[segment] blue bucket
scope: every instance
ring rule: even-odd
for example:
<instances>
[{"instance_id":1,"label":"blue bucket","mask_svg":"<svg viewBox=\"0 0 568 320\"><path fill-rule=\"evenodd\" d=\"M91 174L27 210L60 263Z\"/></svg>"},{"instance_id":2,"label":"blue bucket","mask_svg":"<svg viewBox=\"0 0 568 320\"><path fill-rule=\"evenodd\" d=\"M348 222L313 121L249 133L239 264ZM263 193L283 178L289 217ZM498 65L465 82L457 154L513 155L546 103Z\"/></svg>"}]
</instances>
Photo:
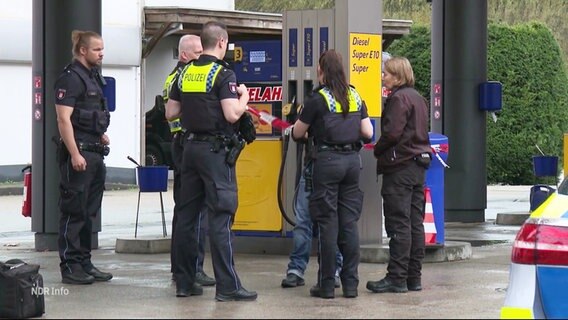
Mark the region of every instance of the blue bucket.
<instances>
[{"instance_id":1,"label":"blue bucket","mask_svg":"<svg viewBox=\"0 0 568 320\"><path fill-rule=\"evenodd\" d=\"M167 191L168 175L169 166L145 166L143 167L137 167L137 180L139 188L141 192L163 192Z\"/></svg>"},{"instance_id":2,"label":"blue bucket","mask_svg":"<svg viewBox=\"0 0 568 320\"><path fill-rule=\"evenodd\" d=\"M558 174L558 156L533 156L533 169L535 176L540 177L548 176L552 176L556 177Z\"/></svg>"}]
</instances>

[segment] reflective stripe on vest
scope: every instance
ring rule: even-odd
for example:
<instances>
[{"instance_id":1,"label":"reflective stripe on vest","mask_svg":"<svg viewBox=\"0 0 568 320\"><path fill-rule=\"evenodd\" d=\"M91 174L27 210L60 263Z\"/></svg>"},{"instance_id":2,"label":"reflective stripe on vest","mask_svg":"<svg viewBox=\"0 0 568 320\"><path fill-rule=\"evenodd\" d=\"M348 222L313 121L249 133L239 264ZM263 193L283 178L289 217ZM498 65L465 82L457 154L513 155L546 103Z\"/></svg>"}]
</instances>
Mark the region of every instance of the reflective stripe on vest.
<instances>
[{"instance_id":1,"label":"reflective stripe on vest","mask_svg":"<svg viewBox=\"0 0 568 320\"><path fill-rule=\"evenodd\" d=\"M170 94L174 79L180 71L179 67L178 69L177 67L166 79L165 83L164 84L162 97L163 97L164 102L167 102L169 98L169 94Z\"/></svg>"},{"instance_id":2,"label":"reflective stripe on vest","mask_svg":"<svg viewBox=\"0 0 568 320\"><path fill-rule=\"evenodd\" d=\"M341 113L342 111L341 104L335 99L328 87L324 87L318 91L325 99L329 109L333 113ZM350 87L349 98L349 112L356 112L361 110L362 104L362 100L358 93L354 89Z\"/></svg>"},{"instance_id":3,"label":"reflective stripe on vest","mask_svg":"<svg viewBox=\"0 0 568 320\"><path fill-rule=\"evenodd\" d=\"M181 119L179 118L177 118L173 120L168 122L168 123L170 130L171 133L174 133L182 130Z\"/></svg>"},{"instance_id":4,"label":"reflective stripe on vest","mask_svg":"<svg viewBox=\"0 0 568 320\"><path fill-rule=\"evenodd\" d=\"M180 75L178 83L181 93L207 93L211 91L217 75L222 68L220 64L213 62L207 65L201 66L194 65L193 63L186 66L182 72L181 77Z\"/></svg>"}]
</instances>

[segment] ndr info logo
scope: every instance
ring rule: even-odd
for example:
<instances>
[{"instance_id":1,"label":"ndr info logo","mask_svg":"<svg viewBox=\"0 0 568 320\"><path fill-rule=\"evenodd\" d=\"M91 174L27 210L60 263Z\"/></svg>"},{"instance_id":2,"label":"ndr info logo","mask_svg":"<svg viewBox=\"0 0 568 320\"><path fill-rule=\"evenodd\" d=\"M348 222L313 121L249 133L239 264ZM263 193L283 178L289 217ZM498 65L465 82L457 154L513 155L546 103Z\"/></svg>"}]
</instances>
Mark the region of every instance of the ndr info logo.
<instances>
[{"instance_id":1,"label":"ndr info logo","mask_svg":"<svg viewBox=\"0 0 568 320\"><path fill-rule=\"evenodd\" d=\"M57 288L53 287L45 287L33 286L31 291L32 295L38 296L43 295L62 296L66 296L70 293L68 288L62 287Z\"/></svg>"}]
</instances>

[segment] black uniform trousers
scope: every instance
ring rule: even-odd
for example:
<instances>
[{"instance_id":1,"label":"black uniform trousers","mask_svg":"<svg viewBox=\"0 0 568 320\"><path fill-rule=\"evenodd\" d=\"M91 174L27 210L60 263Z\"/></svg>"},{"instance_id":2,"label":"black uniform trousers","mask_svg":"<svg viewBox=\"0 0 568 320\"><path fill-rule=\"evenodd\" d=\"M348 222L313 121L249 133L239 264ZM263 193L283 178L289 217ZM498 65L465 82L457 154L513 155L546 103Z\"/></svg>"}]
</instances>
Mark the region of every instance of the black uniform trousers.
<instances>
[{"instance_id":1,"label":"black uniform trousers","mask_svg":"<svg viewBox=\"0 0 568 320\"><path fill-rule=\"evenodd\" d=\"M174 204L172 224L172 239L175 237L175 230L177 222L177 218L181 194L181 170L183 155L183 142L184 134L177 132L172 139L171 147L172 157L174 165L174 175L173 192ZM205 248L207 229L206 212L204 207L199 224L200 224L198 242L199 240L198 249L198 260L196 272L203 272L204 257L205 253ZM174 241L172 240L170 253L171 263L171 272L175 274L176 254L173 245Z\"/></svg>"},{"instance_id":2,"label":"black uniform trousers","mask_svg":"<svg viewBox=\"0 0 568 320\"><path fill-rule=\"evenodd\" d=\"M58 249L61 262L60 266L62 271L72 272L76 266L71 266L79 264L88 269L92 268L91 257L91 246L92 226L100 210L103 196L106 173L106 168L102 155L96 152L82 151L81 152L87 163L86 171L75 171L72 166L71 158L68 154L64 159L59 159L60 179L60 193L59 206L61 213L59 224Z\"/></svg>"},{"instance_id":3,"label":"black uniform trousers","mask_svg":"<svg viewBox=\"0 0 568 320\"><path fill-rule=\"evenodd\" d=\"M177 254L175 275L178 288L187 288L194 283L197 263L197 252L199 233L199 223L203 205L207 207L209 227L209 239L217 293L227 294L232 293L241 288L241 283L236 271L233 258L233 246L231 229L238 204L237 195L237 185L235 167L228 166L225 162L226 151L222 148L217 152L212 151L213 143L205 141L187 141L184 145L184 153L181 174L182 183L181 198L174 240L174 247Z\"/></svg>"},{"instance_id":4,"label":"black uniform trousers","mask_svg":"<svg viewBox=\"0 0 568 320\"><path fill-rule=\"evenodd\" d=\"M389 238L389 249L390 257L387 269L387 277L398 282L410 279L420 279L423 259L425 255L425 238L423 222L424 218L425 200L424 196L425 168L420 166L414 161L410 160L407 167L392 173L383 174L381 194L383 198L383 203L386 233Z\"/></svg>"},{"instance_id":5,"label":"black uniform trousers","mask_svg":"<svg viewBox=\"0 0 568 320\"><path fill-rule=\"evenodd\" d=\"M360 256L359 237L357 223L361 214L363 198L363 192L359 189L360 166L361 162L358 152L354 151L345 152L327 151L319 151L313 165L313 191L310 197L309 209L313 222L317 224L319 233L320 270L318 276L318 283L322 291L333 292L335 280L336 262L336 252L337 246L343 256L343 265L340 275L344 290L356 289L359 283L358 270Z\"/></svg>"}]
</instances>

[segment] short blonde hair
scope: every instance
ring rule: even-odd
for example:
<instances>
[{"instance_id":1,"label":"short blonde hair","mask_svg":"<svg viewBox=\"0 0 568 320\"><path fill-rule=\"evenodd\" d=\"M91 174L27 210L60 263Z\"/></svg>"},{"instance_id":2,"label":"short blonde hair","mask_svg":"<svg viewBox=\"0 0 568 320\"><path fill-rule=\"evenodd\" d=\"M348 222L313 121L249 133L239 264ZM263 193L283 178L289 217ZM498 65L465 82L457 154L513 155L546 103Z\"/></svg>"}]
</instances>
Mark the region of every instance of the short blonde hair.
<instances>
[{"instance_id":1,"label":"short blonde hair","mask_svg":"<svg viewBox=\"0 0 568 320\"><path fill-rule=\"evenodd\" d=\"M392 75L395 78L396 82L395 84L397 87L406 85L413 87L415 83L415 80L412 67L408 59L403 57L392 57L385 62L384 67L385 71Z\"/></svg>"}]
</instances>

